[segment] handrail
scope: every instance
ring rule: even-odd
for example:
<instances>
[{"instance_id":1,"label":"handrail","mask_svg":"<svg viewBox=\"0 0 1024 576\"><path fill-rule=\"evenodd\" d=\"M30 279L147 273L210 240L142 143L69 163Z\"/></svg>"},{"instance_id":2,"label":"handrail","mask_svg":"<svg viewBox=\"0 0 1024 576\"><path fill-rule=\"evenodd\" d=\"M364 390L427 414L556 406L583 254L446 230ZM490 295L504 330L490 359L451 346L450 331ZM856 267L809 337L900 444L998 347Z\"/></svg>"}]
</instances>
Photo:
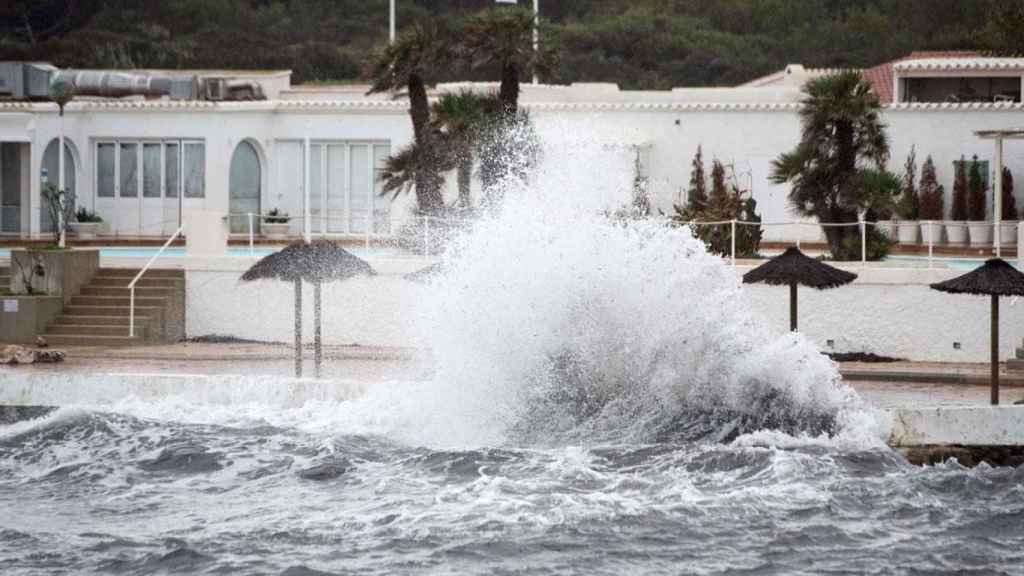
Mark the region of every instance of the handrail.
<instances>
[{"instance_id":1,"label":"handrail","mask_svg":"<svg viewBox=\"0 0 1024 576\"><path fill-rule=\"evenodd\" d=\"M135 301L135 288L137 283L148 270L156 259L161 256L166 249L171 245L173 241L183 233L184 226L180 226L156 253L149 260L145 265L129 284L128 287L130 291L129 332L129 338L134 337Z\"/></svg>"}]
</instances>

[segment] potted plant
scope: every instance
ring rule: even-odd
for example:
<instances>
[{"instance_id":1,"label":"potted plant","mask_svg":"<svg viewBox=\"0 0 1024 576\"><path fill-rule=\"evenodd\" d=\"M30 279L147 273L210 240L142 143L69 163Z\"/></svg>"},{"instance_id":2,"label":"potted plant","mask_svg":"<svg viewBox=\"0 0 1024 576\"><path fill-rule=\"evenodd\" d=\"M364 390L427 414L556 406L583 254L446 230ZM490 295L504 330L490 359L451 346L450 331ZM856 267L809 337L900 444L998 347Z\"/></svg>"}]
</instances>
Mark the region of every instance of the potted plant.
<instances>
[{"instance_id":1,"label":"potted plant","mask_svg":"<svg viewBox=\"0 0 1024 576\"><path fill-rule=\"evenodd\" d=\"M1002 176L1002 196L1001 209L1002 207L1000 230L1000 241L1001 245L1012 245L1017 243L1017 231L1018 225L1016 204L1013 192L1014 187L1012 174L1008 167L1003 167Z\"/></svg>"},{"instance_id":2,"label":"potted plant","mask_svg":"<svg viewBox=\"0 0 1024 576\"><path fill-rule=\"evenodd\" d=\"M919 188L919 215L921 219L921 238L924 243L933 245L941 242L943 226L944 200L944 187L938 184L934 164L932 158L928 156L923 166Z\"/></svg>"},{"instance_id":3,"label":"potted plant","mask_svg":"<svg viewBox=\"0 0 1024 576\"><path fill-rule=\"evenodd\" d=\"M915 152L913 147L904 165L905 171L902 181L902 193L896 207L896 212L899 219L898 228L898 243L903 244L917 244L919 226L918 222L919 210L919 203L915 184L916 162Z\"/></svg>"},{"instance_id":4,"label":"potted plant","mask_svg":"<svg viewBox=\"0 0 1024 576\"><path fill-rule=\"evenodd\" d=\"M955 172L951 213L951 222L946 223L946 231L948 242L952 244L967 244L967 228L966 221L968 216L967 203L967 163L961 155L961 160L954 163Z\"/></svg>"},{"instance_id":5,"label":"potted plant","mask_svg":"<svg viewBox=\"0 0 1024 576\"><path fill-rule=\"evenodd\" d=\"M967 198L968 218L969 222L968 227L971 246L988 246L992 244L993 234L993 229L986 220L987 212L986 187L982 177L981 164L975 155L969 167L968 180L968 193Z\"/></svg>"},{"instance_id":6,"label":"potted plant","mask_svg":"<svg viewBox=\"0 0 1024 576\"><path fill-rule=\"evenodd\" d=\"M103 220L97 213L90 211L84 207L80 207L74 214L74 221L70 223L70 227L75 234L80 239L91 239L95 238L103 222Z\"/></svg>"},{"instance_id":7,"label":"potted plant","mask_svg":"<svg viewBox=\"0 0 1024 576\"><path fill-rule=\"evenodd\" d=\"M264 236L270 239L286 239L288 235L290 216L276 207L264 215L262 230Z\"/></svg>"}]
</instances>

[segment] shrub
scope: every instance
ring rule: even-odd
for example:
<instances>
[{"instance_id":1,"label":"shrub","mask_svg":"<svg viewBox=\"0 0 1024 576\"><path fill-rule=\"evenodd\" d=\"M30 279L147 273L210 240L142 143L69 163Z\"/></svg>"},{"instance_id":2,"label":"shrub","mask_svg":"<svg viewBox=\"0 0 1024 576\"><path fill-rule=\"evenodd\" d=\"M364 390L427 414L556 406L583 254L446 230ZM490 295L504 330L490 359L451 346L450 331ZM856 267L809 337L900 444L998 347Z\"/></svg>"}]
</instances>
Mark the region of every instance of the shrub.
<instances>
[{"instance_id":1,"label":"shrub","mask_svg":"<svg viewBox=\"0 0 1024 576\"><path fill-rule=\"evenodd\" d=\"M1004 165L1002 173L1002 211L1001 218L1004 220L1016 220L1017 216L1016 201L1013 193L1014 189L1013 177L1011 171Z\"/></svg>"},{"instance_id":2,"label":"shrub","mask_svg":"<svg viewBox=\"0 0 1024 576\"><path fill-rule=\"evenodd\" d=\"M84 207L80 207L75 213L75 221L82 223L100 223L104 221L101 216L95 212L90 211Z\"/></svg>"},{"instance_id":3,"label":"shrub","mask_svg":"<svg viewBox=\"0 0 1024 576\"><path fill-rule=\"evenodd\" d=\"M894 242L884 233L872 226L867 226L866 257L867 261L875 261L884 259L890 252ZM831 255L834 261L861 261L861 240L859 234L855 236L848 236L843 239L838 250Z\"/></svg>"},{"instance_id":4,"label":"shrub","mask_svg":"<svg viewBox=\"0 0 1024 576\"><path fill-rule=\"evenodd\" d=\"M902 193L896 208L896 211L899 218L907 220L917 220L919 216L919 203L918 196L915 184L916 172L916 153L913 146L904 165L904 174L902 180Z\"/></svg>"},{"instance_id":5,"label":"shrub","mask_svg":"<svg viewBox=\"0 0 1024 576\"><path fill-rule=\"evenodd\" d=\"M960 161L955 164L955 172L952 204L951 219L955 221L965 221L968 219L967 198L967 188L966 163L962 155Z\"/></svg>"},{"instance_id":6,"label":"shrub","mask_svg":"<svg viewBox=\"0 0 1024 576\"><path fill-rule=\"evenodd\" d=\"M938 183L932 157L928 156L923 166L919 188L919 215L922 220L936 221L944 219L944 187Z\"/></svg>"},{"instance_id":7,"label":"shrub","mask_svg":"<svg viewBox=\"0 0 1024 576\"><path fill-rule=\"evenodd\" d=\"M267 213L263 218L264 222L268 224L285 224L289 222L290 218L288 214L276 208L274 208Z\"/></svg>"},{"instance_id":8,"label":"shrub","mask_svg":"<svg viewBox=\"0 0 1024 576\"><path fill-rule=\"evenodd\" d=\"M982 178L980 163L977 159L977 156L974 156L969 168L967 205L968 211L968 219L971 221L985 221L987 212L986 193L986 187Z\"/></svg>"},{"instance_id":9,"label":"shrub","mask_svg":"<svg viewBox=\"0 0 1024 576\"><path fill-rule=\"evenodd\" d=\"M762 219L756 210L756 202L747 190L740 189L735 177L734 171L715 159L712 171L713 188L710 197L702 209L698 209L676 205L673 220L680 224L687 224L691 222L720 222L733 220L760 223ZM729 256L732 251L731 224L707 225L694 224L691 228L693 235L703 241L709 252L723 256ZM736 257L748 257L757 256L763 233L760 225L736 224Z\"/></svg>"},{"instance_id":10,"label":"shrub","mask_svg":"<svg viewBox=\"0 0 1024 576\"><path fill-rule=\"evenodd\" d=\"M704 209L707 203L706 179L704 171L701 146L699 146L691 164L691 174L689 186L687 193L687 199L686 208L693 211L699 211Z\"/></svg>"}]
</instances>

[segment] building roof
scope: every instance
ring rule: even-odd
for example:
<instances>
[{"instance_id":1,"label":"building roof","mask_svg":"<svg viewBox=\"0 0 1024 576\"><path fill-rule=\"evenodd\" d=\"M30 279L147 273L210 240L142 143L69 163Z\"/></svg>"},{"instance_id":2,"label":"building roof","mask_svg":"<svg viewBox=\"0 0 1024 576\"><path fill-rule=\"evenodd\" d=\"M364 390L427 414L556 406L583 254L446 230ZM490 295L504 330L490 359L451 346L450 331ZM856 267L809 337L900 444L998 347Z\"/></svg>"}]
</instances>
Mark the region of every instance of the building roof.
<instances>
[{"instance_id":1,"label":"building roof","mask_svg":"<svg viewBox=\"0 0 1024 576\"><path fill-rule=\"evenodd\" d=\"M892 67L898 71L917 71L921 70L934 71L971 71L994 70L1019 70L1024 69L1024 58L1007 58L977 57L969 58L961 57L945 58L938 57L934 58L909 58L895 62Z\"/></svg>"},{"instance_id":2,"label":"building roof","mask_svg":"<svg viewBox=\"0 0 1024 576\"><path fill-rule=\"evenodd\" d=\"M874 92L883 106L894 102L894 72L898 64L904 62L923 62L957 60L973 60L982 54L976 51L915 51L904 57L864 70L862 74L865 80L871 85Z\"/></svg>"}]
</instances>

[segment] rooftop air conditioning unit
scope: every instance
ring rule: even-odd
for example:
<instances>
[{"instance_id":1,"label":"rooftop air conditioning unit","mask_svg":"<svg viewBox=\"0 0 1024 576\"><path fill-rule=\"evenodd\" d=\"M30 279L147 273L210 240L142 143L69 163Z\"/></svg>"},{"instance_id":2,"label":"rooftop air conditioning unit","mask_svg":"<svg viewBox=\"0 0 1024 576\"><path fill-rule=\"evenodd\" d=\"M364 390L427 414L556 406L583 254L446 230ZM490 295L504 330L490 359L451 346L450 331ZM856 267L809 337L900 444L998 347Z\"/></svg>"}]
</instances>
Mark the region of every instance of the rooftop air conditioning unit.
<instances>
[{"instance_id":1,"label":"rooftop air conditioning unit","mask_svg":"<svg viewBox=\"0 0 1024 576\"><path fill-rule=\"evenodd\" d=\"M204 95L207 100L214 101L221 101L226 98L227 90L225 78L206 78L204 81Z\"/></svg>"},{"instance_id":2,"label":"rooftop air conditioning unit","mask_svg":"<svg viewBox=\"0 0 1024 576\"><path fill-rule=\"evenodd\" d=\"M57 69L51 65L43 63L5 62L0 62L0 97L9 98L17 100L40 100L49 98L49 88L51 76Z\"/></svg>"}]
</instances>

